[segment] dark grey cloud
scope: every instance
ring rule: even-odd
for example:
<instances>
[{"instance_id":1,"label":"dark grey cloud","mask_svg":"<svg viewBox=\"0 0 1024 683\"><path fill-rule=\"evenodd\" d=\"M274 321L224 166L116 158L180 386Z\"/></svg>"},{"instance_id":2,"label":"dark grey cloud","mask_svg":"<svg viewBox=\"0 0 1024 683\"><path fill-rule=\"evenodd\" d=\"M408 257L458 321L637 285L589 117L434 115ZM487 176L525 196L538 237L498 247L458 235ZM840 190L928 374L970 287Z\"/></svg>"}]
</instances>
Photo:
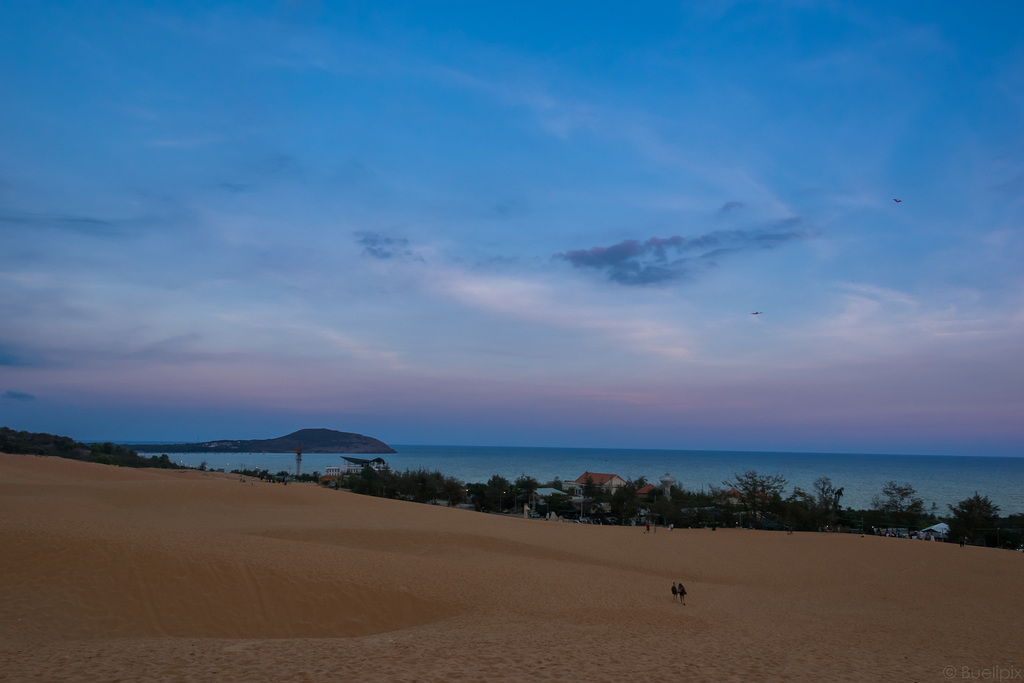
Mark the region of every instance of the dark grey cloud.
<instances>
[{"instance_id":1,"label":"dark grey cloud","mask_svg":"<svg viewBox=\"0 0 1024 683\"><path fill-rule=\"evenodd\" d=\"M373 232L356 232L357 243L363 245L365 254L378 259L389 259L403 257L414 257L413 253L409 247L409 240L405 238L396 238Z\"/></svg>"},{"instance_id":2,"label":"dark grey cloud","mask_svg":"<svg viewBox=\"0 0 1024 683\"><path fill-rule=\"evenodd\" d=\"M4 399L23 401L32 401L36 398L34 395L24 392L11 390L7 390L3 395Z\"/></svg>"},{"instance_id":3,"label":"dark grey cloud","mask_svg":"<svg viewBox=\"0 0 1024 683\"><path fill-rule=\"evenodd\" d=\"M799 219L786 219L769 228L757 230L731 230L715 231L693 238L674 236L666 238L653 237L645 241L628 240L606 247L594 247L557 254L554 258L564 260L578 268L587 268L603 272L608 279L626 285L642 285L663 284L692 277L696 269L717 264L718 260L728 255L741 252L776 248L789 242L807 239L808 233L801 229Z\"/></svg>"}]
</instances>

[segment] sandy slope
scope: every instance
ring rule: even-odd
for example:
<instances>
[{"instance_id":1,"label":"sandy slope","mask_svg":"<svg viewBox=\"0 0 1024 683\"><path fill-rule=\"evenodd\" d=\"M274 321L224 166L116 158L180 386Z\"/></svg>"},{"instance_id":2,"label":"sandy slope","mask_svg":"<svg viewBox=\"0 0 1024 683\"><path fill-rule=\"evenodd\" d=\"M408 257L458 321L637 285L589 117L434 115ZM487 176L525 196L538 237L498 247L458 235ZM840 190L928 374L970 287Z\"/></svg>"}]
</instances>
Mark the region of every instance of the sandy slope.
<instances>
[{"instance_id":1,"label":"sandy slope","mask_svg":"<svg viewBox=\"0 0 1024 683\"><path fill-rule=\"evenodd\" d=\"M235 476L211 473L123 469L50 458L0 454L0 678L11 681L508 680L964 680L989 668L991 676L1024 676L1024 553L872 537L723 530L642 531L517 519L334 492L311 485L241 484ZM681 579L689 591L686 607L672 602L669 587Z\"/></svg>"}]
</instances>

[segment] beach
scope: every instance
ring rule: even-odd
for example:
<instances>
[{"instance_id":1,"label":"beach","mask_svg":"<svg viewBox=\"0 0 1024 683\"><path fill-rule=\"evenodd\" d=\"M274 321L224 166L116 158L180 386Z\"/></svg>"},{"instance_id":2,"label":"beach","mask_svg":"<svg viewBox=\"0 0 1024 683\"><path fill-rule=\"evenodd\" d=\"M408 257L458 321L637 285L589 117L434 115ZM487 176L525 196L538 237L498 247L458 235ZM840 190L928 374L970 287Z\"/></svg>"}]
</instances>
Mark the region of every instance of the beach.
<instances>
[{"instance_id":1,"label":"beach","mask_svg":"<svg viewBox=\"0 0 1024 683\"><path fill-rule=\"evenodd\" d=\"M1024 673L1021 610L1024 605L1024 553L872 536L721 529L660 529L646 535L641 527L607 527L551 522L367 497L307 484L272 484L215 472L119 468L56 458L0 454L0 661L4 681L341 681L697 680L718 681L1020 680ZM687 587L686 605L673 602L670 587L679 580Z\"/></svg>"}]
</instances>

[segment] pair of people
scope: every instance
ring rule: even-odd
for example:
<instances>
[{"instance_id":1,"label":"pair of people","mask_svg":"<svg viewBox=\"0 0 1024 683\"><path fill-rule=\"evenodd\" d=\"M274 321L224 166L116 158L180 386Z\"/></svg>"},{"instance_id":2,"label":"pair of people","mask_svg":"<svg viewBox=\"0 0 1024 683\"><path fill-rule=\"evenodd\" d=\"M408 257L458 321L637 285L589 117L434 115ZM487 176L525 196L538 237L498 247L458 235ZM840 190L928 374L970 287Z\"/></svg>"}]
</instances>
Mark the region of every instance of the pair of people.
<instances>
[{"instance_id":1,"label":"pair of people","mask_svg":"<svg viewBox=\"0 0 1024 683\"><path fill-rule=\"evenodd\" d=\"M674 603L677 599L681 604L685 605L685 597L687 593L682 583L680 582L677 584L673 583L671 590Z\"/></svg>"}]
</instances>

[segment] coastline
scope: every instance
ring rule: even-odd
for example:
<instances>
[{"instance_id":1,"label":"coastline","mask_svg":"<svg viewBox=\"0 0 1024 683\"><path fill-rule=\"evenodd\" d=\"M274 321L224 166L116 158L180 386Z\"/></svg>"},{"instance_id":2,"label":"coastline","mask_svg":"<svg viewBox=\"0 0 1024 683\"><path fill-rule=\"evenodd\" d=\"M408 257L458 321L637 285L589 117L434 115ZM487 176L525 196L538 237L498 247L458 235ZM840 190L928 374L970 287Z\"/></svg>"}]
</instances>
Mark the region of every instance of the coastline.
<instances>
[{"instance_id":1,"label":"coastline","mask_svg":"<svg viewBox=\"0 0 1024 683\"><path fill-rule=\"evenodd\" d=\"M524 472L542 482L558 477L564 480L574 479L585 471L607 471L628 478L644 476L652 482L668 471L689 491L717 485L737 472L747 469L786 476L789 490L795 485L809 491L815 478L826 476L847 490L841 505L858 509L869 509L872 496L880 492L886 481L910 482L928 507L935 502L940 516L948 514L947 505L953 505L977 491L992 498L1004 515L1024 513L1024 491L1016 483L1024 480L1024 458L985 456L904 456L726 451L681 451L675 450L393 445L397 453L383 456L394 470L425 468L469 482L485 481L495 473L513 480ZM229 471L244 465L278 471L294 471L294 453L176 454L173 459L195 467L205 460L210 467L223 467ZM302 468L304 472L323 471L328 465L340 463L342 454L305 454Z\"/></svg>"}]
</instances>

